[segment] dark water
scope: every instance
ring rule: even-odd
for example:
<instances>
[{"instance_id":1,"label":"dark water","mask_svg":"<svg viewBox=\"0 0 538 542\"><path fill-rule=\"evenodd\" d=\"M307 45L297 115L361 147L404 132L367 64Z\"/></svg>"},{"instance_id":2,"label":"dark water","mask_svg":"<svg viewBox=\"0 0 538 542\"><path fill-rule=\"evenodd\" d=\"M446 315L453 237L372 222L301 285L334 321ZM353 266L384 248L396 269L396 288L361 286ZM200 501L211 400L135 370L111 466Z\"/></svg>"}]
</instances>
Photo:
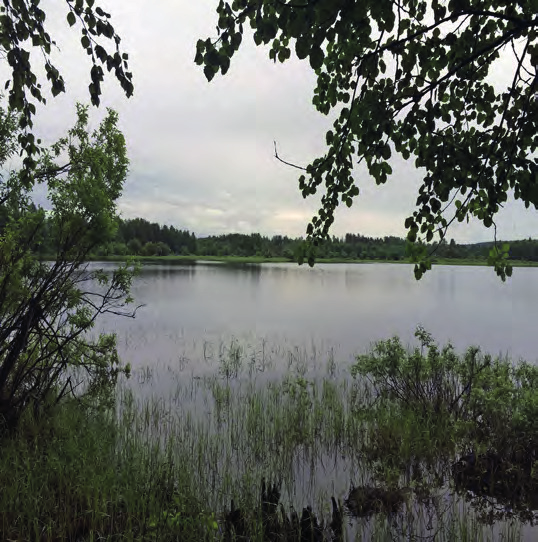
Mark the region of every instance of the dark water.
<instances>
[{"instance_id":1,"label":"dark water","mask_svg":"<svg viewBox=\"0 0 538 542\"><path fill-rule=\"evenodd\" d=\"M229 342L233 337L254 345L263 342L310 350L310 354L322 356L331 350L339 361L350 360L354 354L366 351L373 341L399 335L404 342L413 343L416 324L421 324L441 343L451 341L457 349L463 350L470 345L477 345L493 355L508 355L515 359L523 358L533 363L538 359L536 325L538 321L538 268L519 268L505 284L488 267L439 266L418 282L414 278L411 265L371 264L319 264L312 268L290 264L266 264L259 266L230 266L219 264L145 266L134 284L133 292L137 302L145 304L134 319L104 319L102 326L117 330L121 354L135 366L159 363L172 364L192 357L192 352L202 347L204 342L214 345Z\"/></svg>"}]
</instances>

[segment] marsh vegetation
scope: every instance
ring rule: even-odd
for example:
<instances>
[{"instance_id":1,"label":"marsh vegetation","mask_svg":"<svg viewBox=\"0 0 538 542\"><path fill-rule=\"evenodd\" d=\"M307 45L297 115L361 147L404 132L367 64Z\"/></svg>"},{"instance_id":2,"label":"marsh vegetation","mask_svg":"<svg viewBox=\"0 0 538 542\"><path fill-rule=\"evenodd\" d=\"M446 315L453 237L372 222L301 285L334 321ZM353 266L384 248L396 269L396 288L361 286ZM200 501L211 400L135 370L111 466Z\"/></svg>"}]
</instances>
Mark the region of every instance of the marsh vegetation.
<instances>
[{"instance_id":1,"label":"marsh vegetation","mask_svg":"<svg viewBox=\"0 0 538 542\"><path fill-rule=\"evenodd\" d=\"M317 266L312 271L284 265L231 267L214 264L205 266L144 266L133 282L133 297L145 305L132 320L105 314L92 333L116 332L119 360L132 365L131 374L101 379L91 395L79 393L45 409L25 409L17 427L3 440L0 464L0 540L154 540L320 541L325 540L526 540L534 537L536 480L535 367L516 361L533 353L532 331L537 315L532 296L535 270L523 270L503 286L483 268L445 268L425 278L418 289L407 266ZM433 337L420 327L414 337L411 321L427 321ZM496 353L509 343L513 361ZM469 347L471 336L484 350ZM104 264L104 273L113 273L114 265ZM446 346L448 335L455 337L454 347ZM73 386L81 380L73 373Z\"/></svg>"},{"instance_id":2,"label":"marsh vegetation","mask_svg":"<svg viewBox=\"0 0 538 542\"><path fill-rule=\"evenodd\" d=\"M534 522L538 479L535 462L538 404L535 398L538 369L523 363L514 365L507 359L494 359L473 348L460 355L449 345L439 347L425 330L417 328L418 347L408 349L396 338L379 342L350 367L341 367L329 352L312 357L306 349L253 349L239 341L199 345L200 360L215 369L204 376L189 375L184 366L169 367L167 378L174 383L167 397L132 391L152 387L152 369L138 370L117 385L114 408L74 401L65 403L47 420L35 420L28 413L18 432L4 444L0 467L2 523L2 540L475 540L520 540Z\"/></svg>"}]
</instances>

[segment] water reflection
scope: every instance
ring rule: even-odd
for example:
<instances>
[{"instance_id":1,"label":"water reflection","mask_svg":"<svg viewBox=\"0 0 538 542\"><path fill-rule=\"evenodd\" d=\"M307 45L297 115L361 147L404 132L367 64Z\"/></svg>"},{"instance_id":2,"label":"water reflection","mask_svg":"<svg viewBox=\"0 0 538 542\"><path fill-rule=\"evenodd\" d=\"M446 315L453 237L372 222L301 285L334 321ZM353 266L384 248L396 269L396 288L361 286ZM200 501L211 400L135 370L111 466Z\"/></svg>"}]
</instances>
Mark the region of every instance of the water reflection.
<instances>
[{"instance_id":1,"label":"water reflection","mask_svg":"<svg viewBox=\"0 0 538 542\"><path fill-rule=\"evenodd\" d=\"M344 536L351 540L360 535L364 540L458 540L467 532L472 540L533 539L534 504L530 498L519 502L498 492L485 492L481 479L470 472L458 478L454 467L463 457L443 457L428 469L412 466L391 486L378 477L379 463L365 457L354 443L322 442L311 447L301 442L289 453L278 443L279 424L272 425L270 404L251 395L258 390L278 406L291 391L278 387L289 374L300 384L290 389L300 397L303 383L311 397L321 397L325 379L339 388L336 397L344 397L350 381L349 368L355 352L364 352L372 342L396 334L411 344L416 324L421 322L441 344L450 338L459 351L474 343L487 351L535 360L535 323L538 315L536 269L516 269L515 276L504 285L489 268L439 267L416 283L409 265L319 265L313 269L284 264L234 266L199 264L189 265L144 266L132 289L137 302L146 304L135 320L102 319L101 326L118 331L120 354L134 365L133 377L123 384L142 402L158 399L171 414L164 419L179 422L177 446L203 446L211 461L198 452L199 463L191 467L203 488L209 478L220 488L210 505L218 509L228 509L240 480L247 480L251 487L265 473L277 473L285 479L279 494L287 509L290 502L300 511L310 506L327 528L331 519L332 494L344 513ZM298 418L292 427L299 434L312 423ZM218 474L207 472L208 465L218 466ZM331 417L340 409L316 414ZM155 426L161 436L163 424ZM360 432L353 442L361 442Z\"/></svg>"},{"instance_id":2,"label":"water reflection","mask_svg":"<svg viewBox=\"0 0 538 542\"><path fill-rule=\"evenodd\" d=\"M414 343L413 332L420 322L440 342L452 341L459 351L475 343L494 355L505 354L535 362L536 357L535 323L538 319L538 268L518 268L511 279L503 284L488 267L437 267L417 283L409 265L372 264L356 265L351 264L317 265L313 268L291 264L238 265L199 264L145 265L132 287L136 302L145 305L134 320L103 318L100 326L117 331L123 355L134 363L174 363L178 356L188 356L193 342L228 342L234 337L253 343L263 341L300 345L316 343L334 349L337 359L348 360L356 353L366 351L372 342L398 334L405 343Z\"/></svg>"},{"instance_id":3,"label":"water reflection","mask_svg":"<svg viewBox=\"0 0 538 542\"><path fill-rule=\"evenodd\" d=\"M475 483L495 474L501 482L504 476L488 457L454 456L452 451L443 452L432 461L417 456L409 465L402 465L398 457L369 455L366 451L371 441L360 426L353 427L360 418L353 409L353 397L357 389L351 384L348 371L332 374L326 364L309 365L312 352L292 349L250 351L236 343L227 347L209 347L200 355L208 369L202 378L170 368L135 370L132 380L123 384L134 388L143 412L156 412L157 423L150 422L150 438L171 437L170 454L189 466L189 472L200 480L201 491L208 490L208 506L215 510L229 510L225 524L236 533L251 534L240 518L249 511L241 507L241 495L259 491L274 505L266 519L272 526L271 533L303 532L301 518L308 516L316 540L460 540L466 532L469 540L534 540L535 503L527 491L506 493L498 490L499 484ZM333 528L335 504L340 515L343 531ZM262 487L264 477L278 485L277 490ZM332 432L335 422L334 416L341 419L342 433ZM163 376L170 386L166 391L155 379ZM284 364L288 365L285 374L274 370ZM144 400L157 407L144 409ZM514 473L513 465L507 465L506 473ZM328 399L332 388L334 401ZM474 464L478 469L464 470ZM520 486L511 482L511 490ZM276 540L268 535L262 540Z\"/></svg>"}]
</instances>

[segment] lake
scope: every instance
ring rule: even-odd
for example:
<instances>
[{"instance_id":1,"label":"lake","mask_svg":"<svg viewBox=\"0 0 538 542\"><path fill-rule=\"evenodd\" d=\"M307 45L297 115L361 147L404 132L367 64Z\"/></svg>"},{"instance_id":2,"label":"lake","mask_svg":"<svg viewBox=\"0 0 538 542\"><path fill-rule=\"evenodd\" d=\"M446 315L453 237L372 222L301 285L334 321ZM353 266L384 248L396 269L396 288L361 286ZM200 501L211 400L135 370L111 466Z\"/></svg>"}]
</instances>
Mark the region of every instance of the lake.
<instances>
[{"instance_id":1,"label":"lake","mask_svg":"<svg viewBox=\"0 0 538 542\"><path fill-rule=\"evenodd\" d=\"M538 268L516 268L512 278L503 283L489 267L438 266L419 281L414 280L412 265L402 264L319 264L312 268L292 264L234 265L201 263L194 265L146 265L134 283L133 293L137 303L144 304L134 319L103 319L104 329L112 328L118 333L120 354L135 367L160 363L175 364L178 359L189 360L204 343L213 345L228 342L233 338L252 345L264 343L286 345L292 348L309 349L311 354L323 356L330 352L341 362L351 361L355 354L366 351L373 341L399 335L403 342L414 343L414 329L421 323L441 344L450 340L459 351L475 344L493 355L508 355L516 360L522 358L534 364L538 360L536 330L538 319Z\"/></svg>"},{"instance_id":2,"label":"lake","mask_svg":"<svg viewBox=\"0 0 538 542\"><path fill-rule=\"evenodd\" d=\"M450 340L459 352L474 344L484 352L537 363L535 330L538 319L538 268L516 268L513 277L503 284L489 267L438 266L417 283L410 264L321 264L311 268L288 264L237 265L202 263L187 265L145 265L134 282L132 292L138 305L143 304L134 319L104 316L98 328L117 332L119 353L133 368L133 377L122 383L120 395L131 393L146 422L147 438L168 441L180 465L187 466L210 509L223 510L232 500L253 492L262 477L284 477L282 499L298 508L311 504L323 514L332 494L342 503L353 487L367 492L380 481L371 460L366 462L355 444L362 434L351 410L357 395L348 369L357 354L365 353L375 341L398 335L404 343L417 344L413 334L418 324L424 326L440 344ZM396 516L385 520L357 515L347 527L348 538L383 539L405 531L424 540L436 540L437 525L450 540L454 529L476 528L482 534L471 539L499 540L515 526L514 539L536 539L531 526L502 520L491 527L479 520L483 500L471 501L454 492L450 477L451 456L435 475L438 480L427 497L420 497L418 489ZM410 469L405 468L397 482L402 491L416 483ZM374 537L379 524L386 530ZM312 442L310 429L318 436Z\"/></svg>"}]
</instances>

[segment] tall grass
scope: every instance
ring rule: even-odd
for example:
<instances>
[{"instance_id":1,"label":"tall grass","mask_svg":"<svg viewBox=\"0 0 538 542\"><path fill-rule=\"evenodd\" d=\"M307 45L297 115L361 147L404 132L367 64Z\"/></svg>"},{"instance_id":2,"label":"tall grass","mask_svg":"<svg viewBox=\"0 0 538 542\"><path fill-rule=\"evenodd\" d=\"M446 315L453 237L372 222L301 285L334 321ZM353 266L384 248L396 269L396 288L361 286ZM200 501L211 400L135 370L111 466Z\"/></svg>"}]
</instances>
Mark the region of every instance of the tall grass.
<instances>
[{"instance_id":1,"label":"tall grass","mask_svg":"<svg viewBox=\"0 0 538 542\"><path fill-rule=\"evenodd\" d=\"M123 540L136 539L175 540L177 535L203 534L198 524L193 528L186 520L206 513L197 500L190 479L183 470L173 469L167 450L154 443L142 443L139 436L140 427L147 422L139 412L134 418L126 415L119 423L107 412L71 401L61 406L50 420L34 420L26 417L17 434L2 443L2 454L0 464L0 507L1 511L0 536L1 540ZM187 512L184 524L170 529L161 512L182 504ZM135 427L126 426L134 420Z\"/></svg>"},{"instance_id":2,"label":"tall grass","mask_svg":"<svg viewBox=\"0 0 538 542\"><path fill-rule=\"evenodd\" d=\"M389 395L361 358L352 378L340 375L333 352L327 353L325 370L310 371L312 361L299 347L280 352L288 364L288 372L266 374L272 358L265 348L254 351L233 340L229 345L204 345L204 356L215 368L210 376L176 378L174 391L166 397L136 392L126 380L118 387L115 410L99 409L72 402L63 404L49 421L26 419L17 434L2 444L0 479L1 540L227 540L300 540L301 532L318 540L480 540L519 540L522 518L498 517L493 527L486 522L488 510L458 494L452 469L472 440L460 440L469 418L436 416L436 408L428 409L408 391L408 402ZM146 386L152 386L151 370L133 374ZM424 371L414 389L425 388L429 372ZM403 368L408 357L399 352ZM262 487L262 479L275 484Z\"/></svg>"}]
</instances>

